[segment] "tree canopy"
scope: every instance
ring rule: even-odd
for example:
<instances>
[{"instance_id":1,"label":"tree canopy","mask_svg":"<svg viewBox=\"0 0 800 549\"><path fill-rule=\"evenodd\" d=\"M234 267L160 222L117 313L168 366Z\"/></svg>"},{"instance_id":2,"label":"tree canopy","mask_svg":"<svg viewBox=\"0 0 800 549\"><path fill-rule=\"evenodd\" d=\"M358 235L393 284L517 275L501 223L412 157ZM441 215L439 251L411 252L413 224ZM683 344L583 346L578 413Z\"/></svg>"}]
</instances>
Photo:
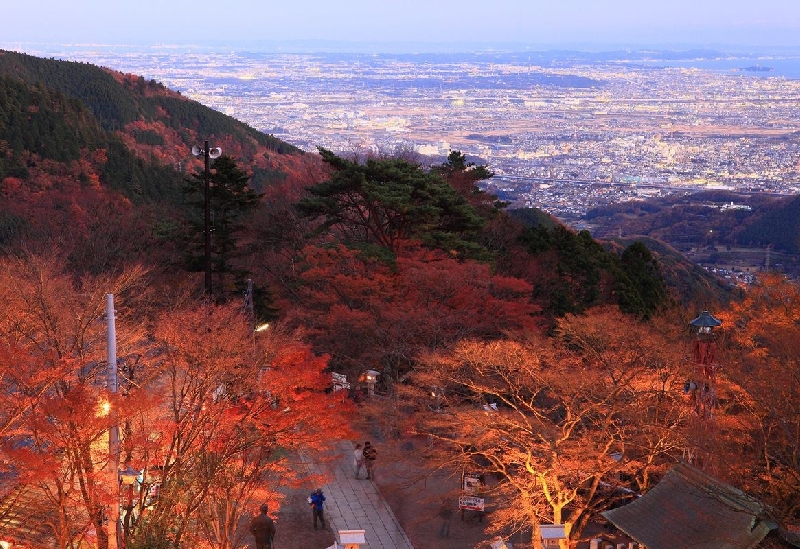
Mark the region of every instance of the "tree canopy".
<instances>
[{"instance_id":1,"label":"tree canopy","mask_svg":"<svg viewBox=\"0 0 800 549\"><path fill-rule=\"evenodd\" d=\"M483 226L483 220L462 196L438 174L406 160L397 158L368 159L363 163L342 158L327 150L320 149L321 157L332 168L329 180L307 188L311 196L301 199L297 206L302 215L322 221L316 232L333 231L347 244L353 246L377 246L396 252L399 241L417 239L432 247L440 248L459 257L477 257L486 255L486 250L474 241L475 232Z\"/></svg>"}]
</instances>

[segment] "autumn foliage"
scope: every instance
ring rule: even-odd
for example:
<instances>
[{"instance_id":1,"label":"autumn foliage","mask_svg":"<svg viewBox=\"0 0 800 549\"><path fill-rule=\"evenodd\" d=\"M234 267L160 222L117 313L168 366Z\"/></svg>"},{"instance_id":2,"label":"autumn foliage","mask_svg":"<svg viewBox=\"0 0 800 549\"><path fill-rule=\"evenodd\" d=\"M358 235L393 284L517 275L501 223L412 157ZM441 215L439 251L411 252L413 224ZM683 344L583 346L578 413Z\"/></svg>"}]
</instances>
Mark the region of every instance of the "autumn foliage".
<instances>
[{"instance_id":1,"label":"autumn foliage","mask_svg":"<svg viewBox=\"0 0 800 549\"><path fill-rule=\"evenodd\" d=\"M583 318L568 317L559 323L557 339L538 335L493 341L462 340L450 349L427 355L413 379L419 392L407 388L408 396L435 408L435 414L422 414L415 429L433 440L432 452L445 462L456 462L466 471L478 470L495 477L486 493L499 508L493 515L493 530L537 528L540 523L567 524L567 531L576 536L596 511L627 500L631 485L646 491L650 477L665 460L678 458L683 440L681 435L688 414L682 400L674 394L678 380L670 367L675 359L669 339L613 311L597 311Z\"/></svg>"},{"instance_id":2,"label":"autumn foliage","mask_svg":"<svg viewBox=\"0 0 800 549\"><path fill-rule=\"evenodd\" d=\"M536 307L524 299L531 287L522 280L492 275L488 266L474 262L461 262L442 253L408 243L392 264L365 257L360 253L341 246L333 248L308 247L302 257L301 287L297 297L299 304L289 316L292 322L303 326L316 348L331 355L332 367L356 377L365 370L379 368L391 379L399 379L413 367L419 355L432 349L447 347L464 338L497 338L506 332L522 330L533 326Z\"/></svg>"},{"instance_id":3,"label":"autumn foliage","mask_svg":"<svg viewBox=\"0 0 800 549\"><path fill-rule=\"evenodd\" d=\"M800 519L800 336L798 325L800 318L800 292L796 282L771 274L752 287L743 301L735 304L720 317L735 329L729 330L731 350L728 376L743 390L730 404L730 411L744 423L743 435L738 442L747 450L735 463L734 474L752 491L761 495L771 507L776 518L783 523L796 524Z\"/></svg>"},{"instance_id":4,"label":"autumn foliage","mask_svg":"<svg viewBox=\"0 0 800 549\"><path fill-rule=\"evenodd\" d=\"M107 546L106 514L118 496L116 464L139 472L136 490L123 488L121 523L130 547L157 539L177 546L209 542L223 548L239 545L237 524L257 501L272 501L279 509L279 486L289 486L302 471L295 466L296 452L303 451L314 457L329 437L349 435L341 416L347 405L325 394L330 384L325 358L312 353L305 343L278 325L257 337L240 307L219 307L188 302L146 320L139 307L146 306L140 286L146 275L141 269L131 269L111 278L86 277L77 282L58 269L56 261L30 257L3 263L3 286L7 305L1 324L3 400L0 453L18 489L27 492L27 520L39 525L35 532L54 538L66 546L82 540ZM103 314L106 288L116 291L119 301L119 392L109 392L106 380L106 332ZM116 424L121 432L120 455L110 454L109 429Z\"/></svg>"},{"instance_id":5,"label":"autumn foliage","mask_svg":"<svg viewBox=\"0 0 800 549\"><path fill-rule=\"evenodd\" d=\"M376 157L345 159L328 150L309 155L135 76L21 58L1 54L0 71L47 75L51 92L0 77L0 113L11 112L0 136L0 408L0 528L31 545L109 547L109 512L118 508L126 547L240 547L238 523L262 501L279 510L282 490L299 485L305 472L298 455L322 460L329 442L351 436L348 419L381 416L375 435L425 438L425 467L483 473L492 512L486 526L493 533L535 532L542 523L564 523L574 544L598 513L646 492L679 460L689 460L765 501L771 517L784 527L800 523L800 417L797 283L769 276L747 290L744 299L714 311L723 321L715 343L719 365L708 413L699 414L690 389L697 371L687 321L698 313L677 308L664 284L659 257L639 241L622 250L553 223L522 224L505 213L501 204L475 186L492 173L454 150L444 163L426 167L407 158ZM209 139L227 153L210 177L219 198L227 178L237 192L218 201L214 266L219 279L212 301L203 296L194 243L203 242L199 217L202 163L187 152L198 139ZM119 391L108 390L105 294L116 296ZM379 371L378 405L355 407L364 394L359 381L366 370ZM330 394L332 372L347 375L351 398ZM108 432L116 425L121 436L118 456L109 451ZM137 472L135 483L120 485L118 470ZM46 133L49 126L74 139L68 145ZM73 90L76 74L93 85ZM270 319L266 332L253 328ZM249 277L253 292L243 295Z\"/></svg>"}]
</instances>

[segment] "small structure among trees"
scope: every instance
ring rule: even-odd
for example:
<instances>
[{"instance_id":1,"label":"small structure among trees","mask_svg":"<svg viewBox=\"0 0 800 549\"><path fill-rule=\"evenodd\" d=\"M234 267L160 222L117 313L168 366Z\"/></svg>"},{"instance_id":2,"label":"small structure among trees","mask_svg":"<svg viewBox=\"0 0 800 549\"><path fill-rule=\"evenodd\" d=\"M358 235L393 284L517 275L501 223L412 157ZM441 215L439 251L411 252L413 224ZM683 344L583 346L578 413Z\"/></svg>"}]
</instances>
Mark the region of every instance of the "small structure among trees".
<instances>
[{"instance_id":1,"label":"small structure among trees","mask_svg":"<svg viewBox=\"0 0 800 549\"><path fill-rule=\"evenodd\" d=\"M690 547L698 549L747 549L757 546L773 527L771 523L762 519L764 508L758 501L739 490L710 476L687 464L681 463L669 471L662 481L642 497L624 506L601 513L622 531L650 549L673 549L679 547Z\"/></svg>"}]
</instances>

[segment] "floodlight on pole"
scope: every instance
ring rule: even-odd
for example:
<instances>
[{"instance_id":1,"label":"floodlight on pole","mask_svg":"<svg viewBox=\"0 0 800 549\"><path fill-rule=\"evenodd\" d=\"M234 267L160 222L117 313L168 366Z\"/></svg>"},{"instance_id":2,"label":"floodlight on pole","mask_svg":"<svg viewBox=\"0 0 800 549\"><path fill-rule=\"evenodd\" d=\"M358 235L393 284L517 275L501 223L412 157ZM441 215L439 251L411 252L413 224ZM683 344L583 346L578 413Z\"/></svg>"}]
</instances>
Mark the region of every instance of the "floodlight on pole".
<instances>
[{"instance_id":1,"label":"floodlight on pole","mask_svg":"<svg viewBox=\"0 0 800 549\"><path fill-rule=\"evenodd\" d=\"M210 297L212 293L211 260L210 216L210 159L215 159L221 156L222 152L221 148L217 147L210 148L207 139L202 148L197 146L193 146L191 151L194 157L204 157L204 207L205 211L204 218L204 250L205 284L205 294Z\"/></svg>"}]
</instances>

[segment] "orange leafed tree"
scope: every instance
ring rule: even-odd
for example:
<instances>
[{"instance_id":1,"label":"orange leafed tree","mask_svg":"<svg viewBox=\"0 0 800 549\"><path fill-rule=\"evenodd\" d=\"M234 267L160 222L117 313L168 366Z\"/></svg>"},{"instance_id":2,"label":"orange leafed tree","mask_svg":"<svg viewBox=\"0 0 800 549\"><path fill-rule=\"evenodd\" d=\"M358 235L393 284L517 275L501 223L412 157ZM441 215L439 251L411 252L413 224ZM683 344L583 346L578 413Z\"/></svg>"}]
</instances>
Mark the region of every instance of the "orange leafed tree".
<instances>
[{"instance_id":1,"label":"orange leafed tree","mask_svg":"<svg viewBox=\"0 0 800 549\"><path fill-rule=\"evenodd\" d=\"M308 247L305 251L298 306L290 313L291 321L304 325L316 349L331 355L333 368L354 378L369 368L383 371L385 381L397 380L413 368L417 357L427 351L447 346L463 338L497 339L510 330L524 330L533 327L536 308L529 301L530 285L521 280L492 275L489 266L475 261L459 261L438 250L430 250L407 241L399 250L393 262L381 261L341 246L333 248Z\"/></svg>"},{"instance_id":2,"label":"orange leafed tree","mask_svg":"<svg viewBox=\"0 0 800 549\"><path fill-rule=\"evenodd\" d=\"M569 536L578 536L589 517L628 496L636 482L622 482L627 475L642 478L651 467L679 457L683 408L674 374L662 375L675 367L666 339L651 333L649 328L628 319L616 311L604 310L585 317L569 317L560 322L558 340L531 335L514 340L462 341L450 349L427 356L413 379L418 392L413 397L431 403L431 393L440 397L440 413L431 414L428 406L416 419L418 432L428 434L443 465L497 476L500 482L490 485L488 495L501 508L492 515L491 529L500 533L504 528L533 531L534 544L539 544L539 523L565 524Z\"/></svg>"},{"instance_id":3,"label":"orange leafed tree","mask_svg":"<svg viewBox=\"0 0 800 549\"><path fill-rule=\"evenodd\" d=\"M222 548L238 546L237 524L258 503L269 500L276 511L281 487L293 484L304 471L297 457L300 451L313 457L323 454L328 440L350 436L345 415L347 405L325 393L330 386L326 357L315 356L299 337L276 326L255 334L241 307L187 306L148 320L146 303L136 301L147 292L130 293L143 279L139 269L113 276L75 278L62 273L59 261L32 257L22 260L5 260L0 275L6 306L0 318L0 382L3 388L2 433L0 448L4 462L11 465L19 497L16 515L65 547L79 542L107 547L113 507L120 505L125 542L130 545L168 542L177 548L209 543ZM105 292L116 294L119 392L110 395L107 388ZM109 428L118 424L121 436L119 463L138 472L141 483L121 486L109 464Z\"/></svg>"},{"instance_id":4,"label":"orange leafed tree","mask_svg":"<svg viewBox=\"0 0 800 549\"><path fill-rule=\"evenodd\" d=\"M800 525L800 288L797 283L777 274L763 277L748 289L745 299L720 315L733 348L727 355L731 363L723 372L747 394L731 403L750 420L746 424L748 433L725 459L737 484L754 493L760 493L772 510L777 521L786 525Z\"/></svg>"},{"instance_id":5,"label":"orange leafed tree","mask_svg":"<svg viewBox=\"0 0 800 549\"><path fill-rule=\"evenodd\" d=\"M99 545L104 548L108 543L104 520L113 490L102 474L107 466L109 415L101 413L101 403L109 400L105 380L106 330L104 319L105 292L125 295L142 281L143 271L137 268L127 270L118 275L76 279L62 272L58 258L30 256L4 259L0 275L6 305L0 323L0 337L5 348L14 351L0 358L5 406L0 451L12 466L17 490L26 490L29 494L17 512L35 512L37 517L33 521L63 544L72 543L92 528L97 532ZM123 309L122 317L132 311Z\"/></svg>"},{"instance_id":6,"label":"orange leafed tree","mask_svg":"<svg viewBox=\"0 0 800 549\"><path fill-rule=\"evenodd\" d=\"M294 482L302 471L297 462L297 451L319 454L329 440L349 435L344 418L345 405L324 392L330 385L330 376L324 373L326 358L313 355L296 337L274 325L265 332L255 333L239 307L200 306L161 315L154 329L156 348L150 365L149 390L162 396L160 404L134 420L130 443L122 442L134 466L152 472L151 482L158 485L158 497L142 510L138 529L131 534L140 544L153 540L169 540L176 548L207 542L224 549L241 545L236 529L243 516L263 501L271 501L271 509L278 509L279 489Z\"/></svg>"}]
</instances>

